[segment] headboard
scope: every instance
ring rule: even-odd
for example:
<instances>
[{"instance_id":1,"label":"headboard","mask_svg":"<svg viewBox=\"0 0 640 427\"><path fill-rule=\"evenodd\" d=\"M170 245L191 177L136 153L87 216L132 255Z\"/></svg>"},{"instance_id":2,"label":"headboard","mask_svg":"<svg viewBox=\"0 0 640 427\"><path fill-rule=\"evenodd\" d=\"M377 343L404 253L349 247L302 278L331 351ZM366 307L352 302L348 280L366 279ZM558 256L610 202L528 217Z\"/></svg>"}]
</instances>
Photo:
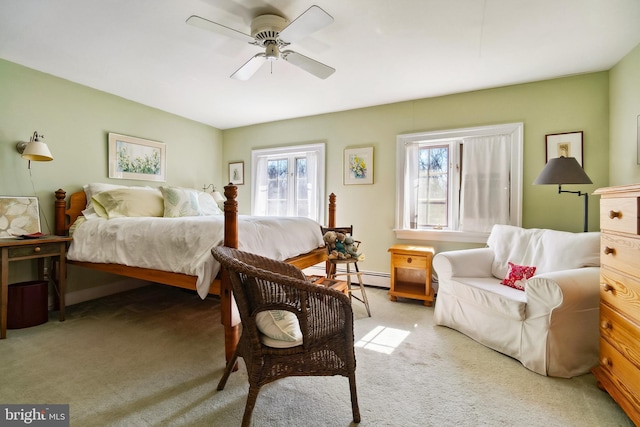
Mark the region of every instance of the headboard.
<instances>
[{"instance_id":1,"label":"headboard","mask_svg":"<svg viewBox=\"0 0 640 427\"><path fill-rule=\"evenodd\" d=\"M66 192L59 188L55 193L55 198L56 198L54 206L55 214L54 234L57 235L67 236L69 233L69 229L79 216L82 216L82 212L86 207L87 200L85 192L81 191L71 194L69 201L69 206L67 209L66 196Z\"/></svg>"}]
</instances>

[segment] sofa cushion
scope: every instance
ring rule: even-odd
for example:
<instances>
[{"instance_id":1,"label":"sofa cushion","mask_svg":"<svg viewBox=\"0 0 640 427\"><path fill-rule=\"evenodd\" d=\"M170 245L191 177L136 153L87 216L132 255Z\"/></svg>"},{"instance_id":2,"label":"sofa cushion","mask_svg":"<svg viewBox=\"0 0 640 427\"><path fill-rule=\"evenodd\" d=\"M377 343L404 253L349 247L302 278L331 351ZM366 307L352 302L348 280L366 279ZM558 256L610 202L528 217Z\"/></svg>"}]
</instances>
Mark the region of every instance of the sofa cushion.
<instances>
[{"instance_id":1,"label":"sofa cushion","mask_svg":"<svg viewBox=\"0 0 640 427\"><path fill-rule=\"evenodd\" d=\"M574 233L551 230L546 230L542 235L541 247L545 254L540 263L531 265L537 265L537 274L587 267L600 267L600 232L586 232Z\"/></svg>"},{"instance_id":2,"label":"sofa cushion","mask_svg":"<svg viewBox=\"0 0 640 427\"><path fill-rule=\"evenodd\" d=\"M525 265L536 266L538 274L590 266L599 266L600 232L575 233L545 229L528 229L508 225L496 224L493 228L487 242L488 246L493 249L495 254L491 270L496 279L506 277L509 261L519 265Z\"/></svg>"},{"instance_id":3,"label":"sofa cushion","mask_svg":"<svg viewBox=\"0 0 640 427\"><path fill-rule=\"evenodd\" d=\"M471 304L493 316L497 314L510 319L521 320L525 320L526 298L525 293L514 288L508 287L501 284L499 279L491 278L475 278L455 277L448 283L447 292L462 300L467 304ZM477 320L481 322L482 318Z\"/></svg>"}]
</instances>

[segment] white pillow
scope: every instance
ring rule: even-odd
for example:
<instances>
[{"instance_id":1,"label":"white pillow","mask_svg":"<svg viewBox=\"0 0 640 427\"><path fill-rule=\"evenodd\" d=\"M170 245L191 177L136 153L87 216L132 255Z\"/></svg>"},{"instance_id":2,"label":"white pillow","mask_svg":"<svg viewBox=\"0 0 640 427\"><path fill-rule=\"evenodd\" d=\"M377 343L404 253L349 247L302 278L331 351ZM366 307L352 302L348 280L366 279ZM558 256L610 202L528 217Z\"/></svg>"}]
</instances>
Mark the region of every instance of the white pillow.
<instances>
[{"instance_id":1,"label":"white pillow","mask_svg":"<svg viewBox=\"0 0 640 427\"><path fill-rule=\"evenodd\" d=\"M219 207L212 195L209 193L201 191L198 191L198 200L200 205L201 215L222 215L223 211Z\"/></svg>"},{"instance_id":2,"label":"white pillow","mask_svg":"<svg viewBox=\"0 0 640 427\"><path fill-rule=\"evenodd\" d=\"M160 189L164 199L164 217L173 218L191 216L202 216L198 196L198 191L194 190L175 187L167 187L161 186Z\"/></svg>"},{"instance_id":3,"label":"white pillow","mask_svg":"<svg viewBox=\"0 0 640 427\"><path fill-rule=\"evenodd\" d=\"M284 348L293 347L302 344L303 339L297 317L294 313L286 310L272 310L259 312L256 316L256 322L258 329L265 335L262 339L263 343L271 347L280 348Z\"/></svg>"},{"instance_id":4,"label":"white pillow","mask_svg":"<svg viewBox=\"0 0 640 427\"><path fill-rule=\"evenodd\" d=\"M94 208L98 215L106 218L127 217L162 217L164 209L162 196L161 192L155 189L146 189L120 188L101 192L93 196Z\"/></svg>"},{"instance_id":5,"label":"white pillow","mask_svg":"<svg viewBox=\"0 0 640 427\"><path fill-rule=\"evenodd\" d=\"M123 188L127 187L123 185L108 184L104 183L91 183L83 186L87 202L85 209L82 212L83 216L88 219L100 217L95 210L93 203L93 196L101 192L116 189Z\"/></svg>"},{"instance_id":6,"label":"white pillow","mask_svg":"<svg viewBox=\"0 0 640 427\"><path fill-rule=\"evenodd\" d=\"M87 202L86 208L82 211L83 216L87 219L102 217L106 217L106 215L102 209L100 213L96 211L93 201L93 197L101 192L119 189L148 190L152 189L152 187L146 186L130 186L102 183L91 183L83 186Z\"/></svg>"}]
</instances>

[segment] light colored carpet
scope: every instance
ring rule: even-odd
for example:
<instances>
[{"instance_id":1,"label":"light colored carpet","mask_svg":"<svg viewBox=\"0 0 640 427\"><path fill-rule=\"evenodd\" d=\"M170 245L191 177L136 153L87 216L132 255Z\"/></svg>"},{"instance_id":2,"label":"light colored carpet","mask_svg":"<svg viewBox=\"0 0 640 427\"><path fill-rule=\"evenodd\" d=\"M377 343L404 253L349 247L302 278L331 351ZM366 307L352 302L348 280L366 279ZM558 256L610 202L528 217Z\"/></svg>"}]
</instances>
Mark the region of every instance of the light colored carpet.
<instances>
[{"instance_id":1,"label":"light colored carpet","mask_svg":"<svg viewBox=\"0 0 640 427\"><path fill-rule=\"evenodd\" d=\"M175 288L153 285L121 294L67 307L67 321L60 323L55 312L47 324L25 329L8 331L8 339L0 341L0 403L70 403L71 426L232 426L240 424L248 388L244 364L231 376L224 391L217 392L216 386L224 367L222 327L219 322L219 305L216 299L201 300L195 295ZM433 325L433 309L411 300L389 301L385 289L367 288L373 316L369 319L361 303L354 301L358 390L363 426L633 426L630 420L607 394L596 387L595 379L589 374L569 380L544 377L527 370L514 360L484 347L456 331ZM253 414L253 426L349 426L352 422L347 379L342 377L287 378L263 387Z\"/></svg>"}]
</instances>

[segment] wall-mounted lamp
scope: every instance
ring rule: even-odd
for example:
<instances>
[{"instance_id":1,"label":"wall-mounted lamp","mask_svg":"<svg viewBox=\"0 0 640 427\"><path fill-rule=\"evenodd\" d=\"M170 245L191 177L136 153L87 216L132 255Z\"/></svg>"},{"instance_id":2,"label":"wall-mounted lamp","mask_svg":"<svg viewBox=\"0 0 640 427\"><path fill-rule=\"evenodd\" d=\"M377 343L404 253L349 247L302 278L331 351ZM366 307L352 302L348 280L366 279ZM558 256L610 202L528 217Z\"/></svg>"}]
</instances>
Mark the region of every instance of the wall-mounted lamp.
<instances>
[{"instance_id":1,"label":"wall-mounted lamp","mask_svg":"<svg viewBox=\"0 0 640 427\"><path fill-rule=\"evenodd\" d=\"M203 191L205 192L210 188L212 188L212 193L211 191L212 196L217 204L220 206L226 200L224 196L219 192L215 188L214 184L210 184L206 186L203 186Z\"/></svg>"},{"instance_id":2,"label":"wall-mounted lamp","mask_svg":"<svg viewBox=\"0 0 640 427\"><path fill-rule=\"evenodd\" d=\"M588 193L583 193L579 191L570 191L561 189L561 184L592 184L591 180L574 157L559 157L550 159L537 178L533 183L535 185L558 184L558 193L571 193L586 197L584 198L584 232L588 232Z\"/></svg>"},{"instance_id":3,"label":"wall-mounted lamp","mask_svg":"<svg viewBox=\"0 0 640 427\"><path fill-rule=\"evenodd\" d=\"M35 130L29 142L18 142L16 146L17 151L21 154L22 158L29 160L29 170L31 161L50 161L54 159L46 143L41 140L45 136L39 135Z\"/></svg>"}]
</instances>

